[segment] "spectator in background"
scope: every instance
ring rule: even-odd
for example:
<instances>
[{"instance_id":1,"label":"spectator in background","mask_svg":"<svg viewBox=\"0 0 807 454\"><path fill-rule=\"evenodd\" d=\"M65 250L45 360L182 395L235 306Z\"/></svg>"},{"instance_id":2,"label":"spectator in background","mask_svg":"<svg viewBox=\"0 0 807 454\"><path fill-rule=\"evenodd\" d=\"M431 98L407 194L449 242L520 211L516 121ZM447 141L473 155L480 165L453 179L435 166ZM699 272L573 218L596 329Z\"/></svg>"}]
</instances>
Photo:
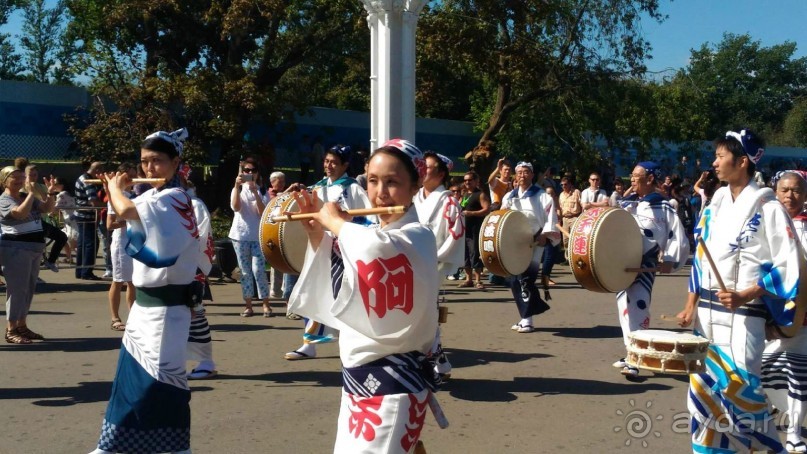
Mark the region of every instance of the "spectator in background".
<instances>
[{"instance_id":1,"label":"spectator in background","mask_svg":"<svg viewBox=\"0 0 807 454\"><path fill-rule=\"evenodd\" d=\"M42 219L42 228L47 239L54 240L50 250L44 262L45 267L54 272L59 272L56 262L62 250L67 242L67 235L54 225ZM36 198L44 202L49 195L47 187L43 184L38 182L39 178L37 167L33 164L30 164L25 167L26 181L22 192L29 193L33 193ZM55 200L56 194L50 194ZM51 175L50 179L52 182L53 178Z\"/></svg>"},{"instance_id":2,"label":"spectator in background","mask_svg":"<svg viewBox=\"0 0 807 454\"><path fill-rule=\"evenodd\" d=\"M78 238L75 275L77 279L90 280L102 280L93 273L97 251L97 239L96 227L98 211L93 208L103 206L103 202L97 197L102 185L85 183L85 180L98 178L103 171L103 163L96 161L91 164L85 173L80 176L76 182L75 189L76 206L84 208L76 210L76 220L78 227Z\"/></svg>"},{"instance_id":3,"label":"spectator in background","mask_svg":"<svg viewBox=\"0 0 807 454\"><path fill-rule=\"evenodd\" d=\"M488 183L490 190L490 199L491 203L490 210L494 211L499 209L503 198L506 193L513 189L512 172L512 168L510 162L505 158L498 159L497 167L490 175L488 179Z\"/></svg>"},{"instance_id":4,"label":"spectator in background","mask_svg":"<svg viewBox=\"0 0 807 454\"><path fill-rule=\"evenodd\" d=\"M265 260L259 244L259 237L260 219L268 200L267 192L260 185L260 178L257 162L251 158L247 158L240 162L240 171L235 180L235 184L231 192L230 205L234 213L233 223L229 232L229 237L233 243L241 273L241 283L242 293L245 303L245 309L240 315L244 317L250 317L254 315L252 304L256 289L252 286L254 281L257 285L257 295L263 302L263 317L271 317L271 309L269 305L269 287L265 269Z\"/></svg>"},{"instance_id":5,"label":"spectator in background","mask_svg":"<svg viewBox=\"0 0 807 454\"><path fill-rule=\"evenodd\" d=\"M621 178L617 178L614 182L614 190L609 200L609 205L613 207L621 207L620 202L623 200L625 191L624 182Z\"/></svg>"},{"instance_id":6,"label":"spectator in background","mask_svg":"<svg viewBox=\"0 0 807 454\"><path fill-rule=\"evenodd\" d=\"M0 199L0 229L2 236L0 243L0 261L6 281L6 310L7 326L5 334L5 341L12 344L29 344L34 340L44 340L43 336L30 330L27 325L27 318L35 290L39 269L39 264L45 247L44 232L41 223L41 214L51 212L55 204L55 198L49 194L55 191L52 180L45 178L47 192L44 201L39 199L31 191L23 196L21 191L25 183L25 174L13 166L8 166L0 169L0 185L3 189Z\"/></svg>"},{"instance_id":7,"label":"spectator in background","mask_svg":"<svg viewBox=\"0 0 807 454\"><path fill-rule=\"evenodd\" d=\"M122 322L119 312L123 284L126 283L126 299L129 310L133 306L135 299L135 289L132 282L133 260L126 252L125 248L128 243L128 238L125 219L119 219L110 202L107 209L106 224L107 231L111 231L110 255L112 266L112 280L108 293L108 299L111 318L111 329L115 331L124 331L126 325ZM137 176L137 166L131 163L122 163L118 168L118 172L128 173L130 179ZM134 198L134 193L129 190L123 191L123 195L130 199Z\"/></svg>"},{"instance_id":8,"label":"spectator in background","mask_svg":"<svg viewBox=\"0 0 807 454\"><path fill-rule=\"evenodd\" d=\"M609 200L607 195L604 190L600 189L601 181L601 175L597 172L591 172L589 179L590 186L581 192L581 201L582 209L585 210L595 207L605 207L609 205Z\"/></svg>"},{"instance_id":9,"label":"spectator in background","mask_svg":"<svg viewBox=\"0 0 807 454\"><path fill-rule=\"evenodd\" d=\"M75 199L65 188L64 180L59 177L53 177L54 187L57 192L56 199L56 208L61 209L61 214L63 222L63 231L67 237L67 241L64 246L64 251L65 257L61 263L73 264L73 253L76 249L78 238L78 229L75 218L76 213L73 208L77 205Z\"/></svg>"},{"instance_id":10,"label":"spectator in background","mask_svg":"<svg viewBox=\"0 0 807 454\"><path fill-rule=\"evenodd\" d=\"M458 287L475 287L480 290L485 288L481 280L481 276L483 268L479 248L479 235L484 217L489 213L491 204L487 194L479 188L479 175L473 171L469 171L464 176L463 181L467 192L461 203L465 217L465 239L466 243L465 252L465 267L466 279ZM472 271L474 280L472 281Z\"/></svg>"},{"instance_id":11,"label":"spectator in background","mask_svg":"<svg viewBox=\"0 0 807 454\"><path fill-rule=\"evenodd\" d=\"M567 233L570 233L571 227L577 218L582 212L581 196L580 191L575 188L570 177L566 176L561 179L561 185L562 191L559 195L560 215L562 226ZM564 249L568 249L569 236L563 235L563 245Z\"/></svg>"},{"instance_id":12,"label":"spectator in background","mask_svg":"<svg viewBox=\"0 0 807 454\"><path fill-rule=\"evenodd\" d=\"M664 180L663 183L660 188L663 195L669 199L672 194L672 190L673 184L671 175L667 175Z\"/></svg>"},{"instance_id":13,"label":"spectator in background","mask_svg":"<svg viewBox=\"0 0 807 454\"><path fill-rule=\"evenodd\" d=\"M548 187L551 187L556 198L561 189L557 181L555 181L554 177L557 172L556 168L552 166L548 166L542 175L538 177L537 184L541 187L545 189Z\"/></svg>"}]
</instances>

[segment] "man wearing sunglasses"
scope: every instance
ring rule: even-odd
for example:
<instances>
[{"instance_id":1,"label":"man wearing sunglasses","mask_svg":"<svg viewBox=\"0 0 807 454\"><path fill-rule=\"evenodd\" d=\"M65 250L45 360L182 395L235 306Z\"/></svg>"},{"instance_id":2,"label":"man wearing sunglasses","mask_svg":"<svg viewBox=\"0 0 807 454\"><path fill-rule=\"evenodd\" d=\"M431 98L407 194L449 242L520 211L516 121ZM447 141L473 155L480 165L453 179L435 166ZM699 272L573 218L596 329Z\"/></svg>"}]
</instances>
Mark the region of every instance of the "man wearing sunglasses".
<instances>
[{"instance_id":1,"label":"man wearing sunglasses","mask_svg":"<svg viewBox=\"0 0 807 454\"><path fill-rule=\"evenodd\" d=\"M583 210L586 210L595 207L605 207L609 205L609 200L607 195L604 190L600 189L601 179L599 172L592 172L589 178L589 182L590 186L581 192L581 202Z\"/></svg>"}]
</instances>

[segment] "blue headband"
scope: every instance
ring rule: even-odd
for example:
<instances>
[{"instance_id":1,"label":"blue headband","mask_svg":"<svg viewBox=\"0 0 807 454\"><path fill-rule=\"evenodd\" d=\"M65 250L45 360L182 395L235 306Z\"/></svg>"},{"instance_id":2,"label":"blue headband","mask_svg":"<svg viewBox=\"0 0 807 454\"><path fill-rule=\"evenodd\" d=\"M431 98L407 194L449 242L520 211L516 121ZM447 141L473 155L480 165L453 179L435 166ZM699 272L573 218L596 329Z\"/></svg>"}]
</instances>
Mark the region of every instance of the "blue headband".
<instances>
[{"instance_id":1,"label":"blue headband","mask_svg":"<svg viewBox=\"0 0 807 454\"><path fill-rule=\"evenodd\" d=\"M661 176L661 170L660 166L656 163L651 161L646 161L636 164L643 168L650 174L654 175L655 180L658 181Z\"/></svg>"},{"instance_id":2,"label":"blue headband","mask_svg":"<svg viewBox=\"0 0 807 454\"><path fill-rule=\"evenodd\" d=\"M738 141L741 145L745 153L754 164L758 163L764 153L764 149L758 141L756 135L751 131L747 129L743 129L739 132L729 131L726 132L726 139L732 138Z\"/></svg>"},{"instance_id":3,"label":"blue headband","mask_svg":"<svg viewBox=\"0 0 807 454\"><path fill-rule=\"evenodd\" d=\"M350 146L339 145L335 145L329 149L328 152L332 153L338 156L342 159L343 163L348 163L352 150Z\"/></svg>"}]
</instances>

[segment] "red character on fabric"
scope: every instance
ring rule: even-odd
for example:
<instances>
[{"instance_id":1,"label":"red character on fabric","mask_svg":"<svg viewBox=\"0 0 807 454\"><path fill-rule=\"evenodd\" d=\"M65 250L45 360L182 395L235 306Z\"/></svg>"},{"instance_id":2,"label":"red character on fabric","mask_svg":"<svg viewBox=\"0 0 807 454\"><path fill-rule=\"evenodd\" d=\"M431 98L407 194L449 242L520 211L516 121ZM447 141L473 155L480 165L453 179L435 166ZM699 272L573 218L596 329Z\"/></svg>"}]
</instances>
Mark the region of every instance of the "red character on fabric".
<instances>
[{"instance_id":1,"label":"red character on fabric","mask_svg":"<svg viewBox=\"0 0 807 454\"><path fill-rule=\"evenodd\" d=\"M366 441L371 442L375 439L376 433L375 428L380 426L383 421L378 412L383 401L384 396L364 397L349 395L349 401L348 406L351 412L348 423L348 428L351 434L356 438L363 437Z\"/></svg>"},{"instance_id":2,"label":"red character on fabric","mask_svg":"<svg viewBox=\"0 0 807 454\"><path fill-rule=\"evenodd\" d=\"M208 235L207 238L206 244L206 248L204 252L208 257L211 263L212 263L215 257L215 247L212 235Z\"/></svg>"},{"instance_id":3,"label":"red character on fabric","mask_svg":"<svg viewBox=\"0 0 807 454\"><path fill-rule=\"evenodd\" d=\"M461 208L458 201L453 197L449 196L443 212L443 218L448 221L449 231L454 240L464 237L465 233L465 228L464 217L461 213Z\"/></svg>"},{"instance_id":4,"label":"red character on fabric","mask_svg":"<svg viewBox=\"0 0 807 454\"><path fill-rule=\"evenodd\" d=\"M187 194L181 193L185 196L185 200L181 200L172 194L171 197L176 203L171 205L185 222L182 222L182 226L188 230L193 238L198 238L199 234L198 227L192 207L191 201Z\"/></svg>"},{"instance_id":5,"label":"red character on fabric","mask_svg":"<svg viewBox=\"0 0 807 454\"><path fill-rule=\"evenodd\" d=\"M428 392L422 402L419 402L415 394L408 395L410 401L409 414L409 420L406 425L406 432L401 439L401 445L405 452L410 452L412 448L417 442L420 436L425 418L429 395Z\"/></svg>"},{"instance_id":6,"label":"red character on fabric","mask_svg":"<svg viewBox=\"0 0 807 454\"><path fill-rule=\"evenodd\" d=\"M385 317L388 311L400 310L407 314L412 311L414 299L414 278L411 264L404 253L388 259L379 258L367 263L357 260L357 268L359 276L359 288L368 316L374 311L381 320Z\"/></svg>"}]
</instances>

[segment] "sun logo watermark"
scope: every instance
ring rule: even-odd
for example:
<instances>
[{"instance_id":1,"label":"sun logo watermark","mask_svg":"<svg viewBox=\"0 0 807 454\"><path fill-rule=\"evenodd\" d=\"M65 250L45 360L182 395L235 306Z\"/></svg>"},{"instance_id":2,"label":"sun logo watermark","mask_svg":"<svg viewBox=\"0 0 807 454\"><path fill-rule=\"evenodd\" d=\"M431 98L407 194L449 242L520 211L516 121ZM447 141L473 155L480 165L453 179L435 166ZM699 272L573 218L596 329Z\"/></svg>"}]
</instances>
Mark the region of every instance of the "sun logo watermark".
<instances>
[{"instance_id":1,"label":"sun logo watermark","mask_svg":"<svg viewBox=\"0 0 807 454\"><path fill-rule=\"evenodd\" d=\"M625 440L625 446L629 446L635 441L640 441L642 447L646 448L650 445L647 440L651 436L660 439L662 435L660 431L654 429L654 424L663 420L665 416L659 415L651 416L650 411L652 405L652 401L648 401L645 405L645 409L635 409L636 404L634 399L630 399L629 404L631 408L627 413L620 409L616 409L616 414L623 418L623 424L614 427L613 430L616 434L624 432L627 436Z\"/></svg>"}]
</instances>

